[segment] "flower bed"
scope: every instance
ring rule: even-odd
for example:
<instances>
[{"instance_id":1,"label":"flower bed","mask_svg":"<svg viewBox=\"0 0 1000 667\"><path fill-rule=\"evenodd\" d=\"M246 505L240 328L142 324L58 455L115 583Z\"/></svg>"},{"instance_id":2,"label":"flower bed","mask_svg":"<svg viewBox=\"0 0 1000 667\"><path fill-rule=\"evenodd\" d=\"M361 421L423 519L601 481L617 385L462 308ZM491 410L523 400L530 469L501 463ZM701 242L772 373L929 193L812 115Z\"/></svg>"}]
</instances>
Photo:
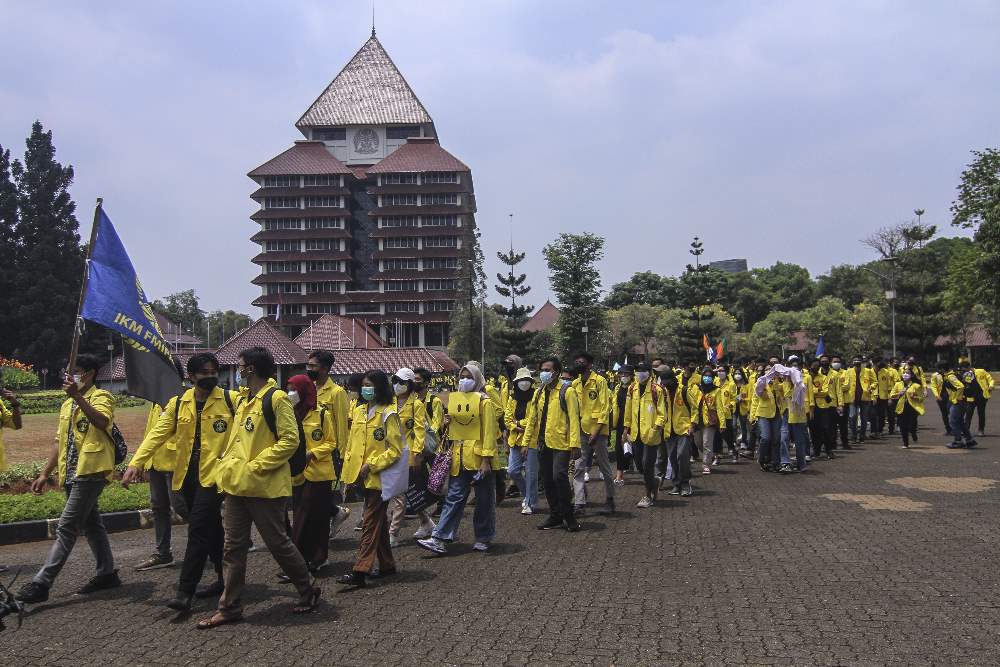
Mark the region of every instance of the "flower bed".
<instances>
[{"instance_id":1,"label":"flower bed","mask_svg":"<svg viewBox=\"0 0 1000 667\"><path fill-rule=\"evenodd\" d=\"M63 402L67 399L67 395L61 390L47 390L43 391L27 392L19 395L23 414L37 414L58 412ZM115 401L116 407L129 407L140 406L145 403L144 399L134 397L122 394L115 394Z\"/></svg>"}]
</instances>

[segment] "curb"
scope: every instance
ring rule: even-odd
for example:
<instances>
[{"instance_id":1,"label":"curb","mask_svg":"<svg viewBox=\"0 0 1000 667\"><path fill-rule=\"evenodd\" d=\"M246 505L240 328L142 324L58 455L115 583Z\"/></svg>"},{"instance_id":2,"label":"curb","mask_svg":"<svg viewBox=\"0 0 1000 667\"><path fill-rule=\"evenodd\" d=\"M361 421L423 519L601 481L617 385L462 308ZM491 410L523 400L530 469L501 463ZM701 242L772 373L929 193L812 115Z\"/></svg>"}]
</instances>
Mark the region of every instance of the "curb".
<instances>
[{"instance_id":1,"label":"curb","mask_svg":"<svg viewBox=\"0 0 1000 667\"><path fill-rule=\"evenodd\" d=\"M0 524L0 546L55 538L59 518L17 522L6 524ZM152 527L153 523L152 511L148 509L106 513L102 514L103 523L109 533ZM184 522L174 513L172 523L176 525Z\"/></svg>"}]
</instances>

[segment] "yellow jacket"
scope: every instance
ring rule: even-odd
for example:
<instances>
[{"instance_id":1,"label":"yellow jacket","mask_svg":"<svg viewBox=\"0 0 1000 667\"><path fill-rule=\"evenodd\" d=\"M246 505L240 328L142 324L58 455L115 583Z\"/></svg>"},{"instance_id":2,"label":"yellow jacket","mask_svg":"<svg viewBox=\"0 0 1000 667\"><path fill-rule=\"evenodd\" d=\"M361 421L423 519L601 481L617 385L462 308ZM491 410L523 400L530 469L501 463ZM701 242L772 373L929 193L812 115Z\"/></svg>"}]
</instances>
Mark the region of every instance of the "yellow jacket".
<instances>
[{"instance_id":1,"label":"yellow jacket","mask_svg":"<svg viewBox=\"0 0 1000 667\"><path fill-rule=\"evenodd\" d=\"M895 384L891 392L890 398L897 400L895 410L896 414L903 414L907 402L920 416L925 413L924 401L926 397L926 393L923 386L917 382L911 381L908 387L901 381Z\"/></svg>"},{"instance_id":2,"label":"yellow jacket","mask_svg":"<svg viewBox=\"0 0 1000 667\"><path fill-rule=\"evenodd\" d=\"M14 429L15 425L13 419L13 414L11 410L7 408L3 401L0 401L0 472L7 469L2 433L4 428Z\"/></svg>"},{"instance_id":3,"label":"yellow jacket","mask_svg":"<svg viewBox=\"0 0 1000 667\"><path fill-rule=\"evenodd\" d=\"M753 385L750 383L746 383L738 387L737 393L739 414L745 417L749 415L752 401L752 389Z\"/></svg>"},{"instance_id":4,"label":"yellow jacket","mask_svg":"<svg viewBox=\"0 0 1000 667\"><path fill-rule=\"evenodd\" d=\"M492 465L496 465L498 426L495 404L489 397L479 392L454 392L449 395L449 436L453 437L451 476L458 476L462 470L477 470L480 466L483 458L492 458Z\"/></svg>"},{"instance_id":5,"label":"yellow jacket","mask_svg":"<svg viewBox=\"0 0 1000 667\"><path fill-rule=\"evenodd\" d=\"M723 430L728 427L728 421L731 416L728 406L726 397L719 388L709 392L702 392L698 406L696 417L697 424L702 427L709 426L715 426ZM714 420L718 423L712 424L714 414Z\"/></svg>"},{"instance_id":6,"label":"yellow jacket","mask_svg":"<svg viewBox=\"0 0 1000 667\"><path fill-rule=\"evenodd\" d=\"M176 445L172 437L163 447L158 448L155 454L146 463L144 469L148 470L152 469L161 472L173 472L176 455ZM144 440L155 425L162 411L161 407L155 403L151 403L144 432ZM136 465L130 461L130 465Z\"/></svg>"},{"instance_id":7,"label":"yellow jacket","mask_svg":"<svg viewBox=\"0 0 1000 667\"><path fill-rule=\"evenodd\" d=\"M71 427L74 431L75 444L78 455L76 476L93 475L106 472L106 477L110 482L114 468L115 450L110 434L112 428L114 415L114 400L111 392L91 386L83 396L99 413L108 419L107 431L91 428L89 421L72 398L66 399L61 406L56 439L59 448L58 463L58 472L60 484L64 482L66 477L67 449L67 438Z\"/></svg>"},{"instance_id":8,"label":"yellow jacket","mask_svg":"<svg viewBox=\"0 0 1000 667\"><path fill-rule=\"evenodd\" d=\"M569 386L564 392L561 387L550 382L549 385L537 388L526 412L524 437L522 441L527 448L538 448L542 415L546 413L545 434L545 444L548 448L563 451L579 448L581 443L579 395ZM547 402L547 414L544 409ZM559 396L564 396L564 402Z\"/></svg>"},{"instance_id":9,"label":"yellow jacket","mask_svg":"<svg viewBox=\"0 0 1000 667\"><path fill-rule=\"evenodd\" d=\"M859 369L849 368L842 371L840 386L841 396L841 405L848 405L854 403L859 376L861 387L861 401L866 402L873 401L877 393L878 385L878 379L874 369L863 366Z\"/></svg>"},{"instance_id":10,"label":"yellow jacket","mask_svg":"<svg viewBox=\"0 0 1000 667\"><path fill-rule=\"evenodd\" d=\"M758 394L756 390L756 383L753 393L756 398L751 415L753 419L761 418L770 419L774 418L779 415L779 406L782 396L782 388L780 382L769 382L764 385L762 392Z\"/></svg>"},{"instance_id":11,"label":"yellow jacket","mask_svg":"<svg viewBox=\"0 0 1000 667\"><path fill-rule=\"evenodd\" d=\"M931 375L929 386L933 395L936 400L940 401L942 397L943 385L943 377L940 372L935 372Z\"/></svg>"},{"instance_id":12,"label":"yellow jacket","mask_svg":"<svg viewBox=\"0 0 1000 667\"><path fill-rule=\"evenodd\" d=\"M306 466L302 473L293 479L293 484L297 486L305 481L316 482L332 481L336 478L332 455L338 447L338 443L333 416L328 408L318 407L310 411L302 421L302 429L305 440L307 453L312 453L314 457Z\"/></svg>"},{"instance_id":13,"label":"yellow jacket","mask_svg":"<svg viewBox=\"0 0 1000 667\"><path fill-rule=\"evenodd\" d=\"M645 445L655 446L663 443L663 432L667 422L667 415L665 403L666 389L648 380L644 386L635 381L629 388L626 400L624 426L632 441L639 440Z\"/></svg>"},{"instance_id":14,"label":"yellow jacket","mask_svg":"<svg viewBox=\"0 0 1000 667\"><path fill-rule=\"evenodd\" d=\"M326 409L333 422L336 439L338 447L347 443L350 427L349 423L351 411L350 399L345 389L332 380L328 378L322 387L317 387L317 407Z\"/></svg>"},{"instance_id":15,"label":"yellow jacket","mask_svg":"<svg viewBox=\"0 0 1000 667\"><path fill-rule=\"evenodd\" d=\"M666 423L670 424L670 436L678 435L683 436L690 434L692 426L692 411L697 412L700 395L700 389L695 396L690 389L686 390L679 384L671 399L670 394L665 394L664 402L668 413Z\"/></svg>"},{"instance_id":16,"label":"yellow jacket","mask_svg":"<svg viewBox=\"0 0 1000 667\"><path fill-rule=\"evenodd\" d=\"M805 393L803 405L797 409L793 401L794 386L790 379L785 379L783 383L782 391L785 397L788 423L793 424L798 424L807 423L809 417L812 411L814 390L810 375L806 372L803 372L803 382L805 386Z\"/></svg>"},{"instance_id":17,"label":"yellow jacket","mask_svg":"<svg viewBox=\"0 0 1000 667\"><path fill-rule=\"evenodd\" d=\"M515 430L518 427L524 429L526 425L528 416L527 412L531 404L531 399L528 400L524 416L522 419L516 419L517 400L514 396L510 396L506 402L504 417L504 422L509 434L508 437L508 446L513 447L522 446L524 439L524 431L519 432Z\"/></svg>"},{"instance_id":18,"label":"yellow jacket","mask_svg":"<svg viewBox=\"0 0 1000 667\"><path fill-rule=\"evenodd\" d=\"M291 476L288 462L299 446L298 426L291 403L283 390L278 389L274 379L270 379L261 390L241 401L237 409L229 441L216 469L216 483L220 492L230 495L263 498L277 498L291 495ZM264 418L262 397L273 388L272 402L277 434L272 433Z\"/></svg>"},{"instance_id":19,"label":"yellow jacket","mask_svg":"<svg viewBox=\"0 0 1000 667\"><path fill-rule=\"evenodd\" d=\"M572 387L577 393L580 402L581 430L588 435L609 435L608 424L610 412L610 392L608 384L604 377L595 372L591 372L585 384L580 376L573 380Z\"/></svg>"},{"instance_id":20,"label":"yellow jacket","mask_svg":"<svg viewBox=\"0 0 1000 667\"><path fill-rule=\"evenodd\" d=\"M727 409L731 417L737 411L737 396L739 392L739 389L732 377L727 377L725 382L721 384L720 391L722 391L725 398Z\"/></svg>"},{"instance_id":21,"label":"yellow jacket","mask_svg":"<svg viewBox=\"0 0 1000 667\"><path fill-rule=\"evenodd\" d=\"M820 409L837 407L836 391L837 385L832 373L825 374L819 371L812 379L813 390L812 397L813 401L812 405L816 408Z\"/></svg>"},{"instance_id":22,"label":"yellow jacket","mask_svg":"<svg viewBox=\"0 0 1000 667\"><path fill-rule=\"evenodd\" d=\"M398 461L402 455L403 441L401 422L396 413L394 405L376 406L370 415L368 403L361 403L355 408L351 421L352 425L346 450L342 472L342 481L348 484L356 483L362 466L366 463L370 466L370 473L364 481L364 488L369 489L381 489L380 473Z\"/></svg>"},{"instance_id":23,"label":"yellow jacket","mask_svg":"<svg viewBox=\"0 0 1000 667\"><path fill-rule=\"evenodd\" d=\"M427 397L424 401L425 413L431 430L440 438L444 423L444 406L439 396L428 392Z\"/></svg>"},{"instance_id":24,"label":"yellow jacket","mask_svg":"<svg viewBox=\"0 0 1000 667\"><path fill-rule=\"evenodd\" d=\"M943 383L947 391L949 401L953 404L960 404L964 399L964 393L965 385L955 372L949 370L944 376Z\"/></svg>"},{"instance_id":25,"label":"yellow jacket","mask_svg":"<svg viewBox=\"0 0 1000 667\"><path fill-rule=\"evenodd\" d=\"M426 438L426 410L423 402L415 393L411 393L403 404L399 404L398 396L395 400L395 410L399 416L406 439L406 445L409 450L409 466L416 466L424 450Z\"/></svg>"},{"instance_id":26,"label":"yellow jacket","mask_svg":"<svg viewBox=\"0 0 1000 667\"><path fill-rule=\"evenodd\" d=\"M992 375L984 369L976 368L974 372L977 381L982 389L984 399L989 399L992 391L995 385L995 381Z\"/></svg>"},{"instance_id":27,"label":"yellow jacket","mask_svg":"<svg viewBox=\"0 0 1000 667\"><path fill-rule=\"evenodd\" d=\"M900 376L897 370L888 366L877 371L878 389L878 396L879 400L885 400L889 399L891 391L895 384L901 380Z\"/></svg>"},{"instance_id":28,"label":"yellow jacket","mask_svg":"<svg viewBox=\"0 0 1000 667\"><path fill-rule=\"evenodd\" d=\"M174 490L181 490L190 462L197 423L197 412L193 389L189 389L180 396L170 399L136 451L130 463L132 467L143 468L155 459L161 449L173 446L172 486ZM209 395L200 415L200 432L199 483L206 488L214 485L216 465L230 438L235 421L234 412L241 399L237 391L228 391L233 413L226 399L226 390L216 386Z\"/></svg>"}]
</instances>

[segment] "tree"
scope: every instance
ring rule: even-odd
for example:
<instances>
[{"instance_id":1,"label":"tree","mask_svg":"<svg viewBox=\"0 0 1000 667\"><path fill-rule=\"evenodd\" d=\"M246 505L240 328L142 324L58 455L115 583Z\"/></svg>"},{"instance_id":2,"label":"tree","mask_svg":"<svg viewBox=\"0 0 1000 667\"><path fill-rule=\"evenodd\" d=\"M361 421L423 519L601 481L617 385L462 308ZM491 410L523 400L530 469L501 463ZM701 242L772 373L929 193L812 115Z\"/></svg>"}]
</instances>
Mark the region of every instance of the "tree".
<instances>
[{"instance_id":1,"label":"tree","mask_svg":"<svg viewBox=\"0 0 1000 667\"><path fill-rule=\"evenodd\" d=\"M629 280L614 285L604 302L605 306L612 309L620 308L632 304L645 304L654 306L677 307L681 304L680 285L676 278L662 276L650 271L635 273Z\"/></svg>"},{"instance_id":2,"label":"tree","mask_svg":"<svg viewBox=\"0 0 1000 667\"><path fill-rule=\"evenodd\" d=\"M772 306L791 311L800 310L811 306L815 301L815 285L807 269L796 264L781 262L777 262L770 267L753 269L752 273L757 283L762 287L762 291L770 296Z\"/></svg>"},{"instance_id":3,"label":"tree","mask_svg":"<svg viewBox=\"0 0 1000 667\"><path fill-rule=\"evenodd\" d=\"M736 319L717 303L701 307L700 321L696 308L683 308L669 309L663 312L656 325L657 353L673 355L681 364L693 360L701 361L707 357L703 345L703 336L707 335L713 344L725 337L731 341L737 329Z\"/></svg>"},{"instance_id":4,"label":"tree","mask_svg":"<svg viewBox=\"0 0 1000 667\"><path fill-rule=\"evenodd\" d=\"M555 241L545 246L543 251L550 273L550 284L559 304L561 312L558 322L559 340L566 352L586 348L590 334L603 331L605 323L605 313L599 302L601 286L600 273L596 264L603 256L605 239L590 233L576 234L561 233Z\"/></svg>"},{"instance_id":5,"label":"tree","mask_svg":"<svg viewBox=\"0 0 1000 667\"><path fill-rule=\"evenodd\" d=\"M856 305L852 311L846 329L847 339L843 352L844 356L851 356L864 355L884 349L888 341L885 311L880 305L868 302L863 302Z\"/></svg>"},{"instance_id":6,"label":"tree","mask_svg":"<svg viewBox=\"0 0 1000 667\"><path fill-rule=\"evenodd\" d=\"M530 366L535 365L543 359L547 357L561 355L564 346L559 339L558 331L556 328L540 330L534 333L526 354L523 359Z\"/></svg>"},{"instance_id":7,"label":"tree","mask_svg":"<svg viewBox=\"0 0 1000 667\"><path fill-rule=\"evenodd\" d=\"M865 301L869 301L882 298L882 289L875 274L861 266L845 265L832 266L829 274L818 276L816 292L818 297L829 296L834 296L841 299L849 308ZM871 267L878 271L878 267Z\"/></svg>"},{"instance_id":8,"label":"tree","mask_svg":"<svg viewBox=\"0 0 1000 667\"><path fill-rule=\"evenodd\" d=\"M11 168L10 151L0 146L0 285L10 287L14 284L18 259L17 229L18 217L18 199L17 190L12 179ZM0 328L0 357L12 357L19 338L17 328L18 320L14 315L14 291L3 286L0 290L0 316L4 323Z\"/></svg>"},{"instance_id":9,"label":"tree","mask_svg":"<svg viewBox=\"0 0 1000 667\"><path fill-rule=\"evenodd\" d=\"M252 322L251 317L244 313L239 313L231 309L224 311L217 310L205 315L204 320L204 338L206 347L217 348L239 331L249 326Z\"/></svg>"},{"instance_id":10,"label":"tree","mask_svg":"<svg viewBox=\"0 0 1000 667\"><path fill-rule=\"evenodd\" d=\"M765 318L753 325L747 340L749 351L755 355L763 357L782 354L783 347L788 345L791 341L791 334L803 328L804 314L799 312L771 311Z\"/></svg>"},{"instance_id":11,"label":"tree","mask_svg":"<svg viewBox=\"0 0 1000 667\"><path fill-rule=\"evenodd\" d=\"M612 347L611 352L616 356L623 352L627 354L635 345L642 345L644 355L648 358L650 350L649 346L656 334L656 325L666 309L659 307L643 304L631 304L610 312L608 316Z\"/></svg>"},{"instance_id":12,"label":"tree","mask_svg":"<svg viewBox=\"0 0 1000 667\"><path fill-rule=\"evenodd\" d=\"M498 259L509 268L508 274L504 275L500 273L496 274L499 285L495 286L496 291L502 296L509 298L511 302L510 309L503 306L493 306L498 313L507 319L508 325L512 328L518 328L526 322L529 314L534 307L530 305L517 305L517 298L526 295L530 290L531 286L525 286L526 274L515 275L514 267L524 260L526 253L515 253L513 247L506 253L497 252Z\"/></svg>"},{"instance_id":13,"label":"tree","mask_svg":"<svg viewBox=\"0 0 1000 667\"><path fill-rule=\"evenodd\" d=\"M766 317L773 308L771 296L761 288L752 272L741 272L732 276L730 282L729 296L725 302L725 307L737 317L741 331L748 331L760 321Z\"/></svg>"},{"instance_id":14,"label":"tree","mask_svg":"<svg viewBox=\"0 0 1000 667\"><path fill-rule=\"evenodd\" d=\"M818 339L819 335L823 335L827 352L831 355L835 354L843 356L848 343L847 327L850 316L850 312L841 300L835 297L823 297L813 306L802 312L802 325L813 339Z\"/></svg>"},{"instance_id":15,"label":"tree","mask_svg":"<svg viewBox=\"0 0 1000 667\"><path fill-rule=\"evenodd\" d=\"M963 340L967 337L971 324L982 321L983 309L981 305L990 297L982 281L969 279L976 275L982 259L982 250L976 245L970 244L955 249L951 255L944 278L945 291L941 298L948 321L947 333L958 334Z\"/></svg>"},{"instance_id":16,"label":"tree","mask_svg":"<svg viewBox=\"0 0 1000 667\"><path fill-rule=\"evenodd\" d=\"M15 160L11 167L20 209L20 218L16 228L16 239L19 249L10 308L20 340L15 352L20 359L30 362L37 368L59 369L66 358L72 337L83 269L84 254L80 241L74 203L68 191L74 176L73 168L56 162L51 132L46 132L37 120L27 141L23 164Z\"/></svg>"},{"instance_id":17,"label":"tree","mask_svg":"<svg viewBox=\"0 0 1000 667\"><path fill-rule=\"evenodd\" d=\"M162 300L156 299L151 305L154 310L159 312L182 328L187 328L192 332L204 330L205 313L200 307L198 298L193 288L169 295Z\"/></svg>"}]
</instances>

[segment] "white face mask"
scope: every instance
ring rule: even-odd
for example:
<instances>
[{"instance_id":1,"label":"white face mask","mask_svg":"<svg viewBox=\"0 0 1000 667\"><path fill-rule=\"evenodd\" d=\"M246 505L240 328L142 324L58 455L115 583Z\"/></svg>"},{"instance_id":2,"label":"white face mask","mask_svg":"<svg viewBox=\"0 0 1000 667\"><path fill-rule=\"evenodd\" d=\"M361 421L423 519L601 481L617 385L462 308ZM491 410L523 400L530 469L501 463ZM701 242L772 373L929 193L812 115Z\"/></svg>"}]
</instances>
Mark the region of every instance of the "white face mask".
<instances>
[{"instance_id":1,"label":"white face mask","mask_svg":"<svg viewBox=\"0 0 1000 667\"><path fill-rule=\"evenodd\" d=\"M517 387L522 391L526 391L530 389L532 384L531 380L521 380L517 382Z\"/></svg>"},{"instance_id":2,"label":"white face mask","mask_svg":"<svg viewBox=\"0 0 1000 667\"><path fill-rule=\"evenodd\" d=\"M461 378L458 383L458 391L461 392L465 392L465 393L474 391L475 387L475 381L470 378Z\"/></svg>"},{"instance_id":3,"label":"white face mask","mask_svg":"<svg viewBox=\"0 0 1000 667\"><path fill-rule=\"evenodd\" d=\"M297 405L301 400L298 392L293 390L287 393L287 395L293 407Z\"/></svg>"},{"instance_id":4,"label":"white face mask","mask_svg":"<svg viewBox=\"0 0 1000 667\"><path fill-rule=\"evenodd\" d=\"M639 371L635 374L639 382L642 383L646 382L649 379L650 373L646 371Z\"/></svg>"},{"instance_id":5,"label":"white face mask","mask_svg":"<svg viewBox=\"0 0 1000 667\"><path fill-rule=\"evenodd\" d=\"M81 374L73 374L71 377L73 381L76 385L78 389L83 389L84 385Z\"/></svg>"},{"instance_id":6,"label":"white face mask","mask_svg":"<svg viewBox=\"0 0 1000 667\"><path fill-rule=\"evenodd\" d=\"M839 362L832 362L831 367L835 370L839 370L842 366L843 365Z\"/></svg>"},{"instance_id":7,"label":"white face mask","mask_svg":"<svg viewBox=\"0 0 1000 667\"><path fill-rule=\"evenodd\" d=\"M742 374L735 374L734 377L735 381L740 382L744 379L743 378Z\"/></svg>"},{"instance_id":8,"label":"white face mask","mask_svg":"<svg viewBox=\"0 0 1000 667\"><path fill-rule=\"evenodd\" d=\"M394 392L396 396L400 396L404 394L408 391L408 386L405 384L394 384L393 386Z\"/></svg>"},{"instance_id":9,"label":"white face mask","mask_svg":"<svg viewBox=\"0 0 1000 667\"><path fill-rule=\"evenodd\" d=\"M561 382L562 386L569 386L572 382L571 380L567 379L562 379Z\"/></svg>"},{"instance_id":10,"label":"white face mask","mask_svg":"<svg viewBox=\"0 0 1000 667\"><path fill-rule=\"evenodd\" d=\"M546 385L550 383L553 377L553 373L550 371L541 371L539 375L540 382L544 385Z\"/></svg>"}]
</instances>

